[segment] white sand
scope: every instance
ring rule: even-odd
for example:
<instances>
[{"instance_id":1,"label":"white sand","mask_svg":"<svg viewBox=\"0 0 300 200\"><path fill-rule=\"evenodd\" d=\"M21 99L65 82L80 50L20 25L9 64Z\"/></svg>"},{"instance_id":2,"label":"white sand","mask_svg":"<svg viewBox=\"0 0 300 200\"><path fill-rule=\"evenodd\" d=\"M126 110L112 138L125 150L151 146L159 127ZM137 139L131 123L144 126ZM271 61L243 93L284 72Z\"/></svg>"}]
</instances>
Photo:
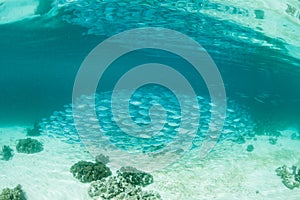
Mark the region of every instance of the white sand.
<instances>
[{"instance_id":1,"label":"white sand","mask_svg":"<svg viewBox=\"0 0 300 200\"><path fill-rule=\"evenodd\" d=\"M29 200L66 200L70 199L75 200L80 200L89 199L87 192L88 184L84 184L75 179L69 171L70 167L76 162L80 160L92 160L92 157L87 153L83 147L71 145L44 136L34 137L44 144L44 149L42 152L34 154L25 154L17 153L15 148L17 139L26 138L26 133L24 132L24 128L16 127L10 128L0 129L0 145L9 145L14 148L15 154L11 161L0 161L1 172L0 177L0 189L7 187L14 187L18 184L21 184Z\"/></svg>"},{"instance_id":2,"label":"white sand","mask_svg":"<svg viewBox=\"0 0 300 200\"><path fill-rule=\"evenodd\" d=\"M268 137L263 136L259 137L257 141L249 141L245 144L238 144L230 142L221 142L215 149L205 160L198 159L199 152L194 151L186 155L182 160L163 171L154 173L156 183L150 189L159 190L164 199L212 200L210 199L223 200L231 200L238 199L253 200L251 199L262 200L270 199L279 200L300 200L300 189L289 190L281 183L281 179L275 173L276 168L285 164L290 166L300 161L300 141L294 141L289 138L292 131L283 131L284 136L279 138L276 145L269 144ZM253 152L249 153L246 150L248 144L253 144L255 148Z\"/></svg>"},{"instance_id":3,"label":"white sand","mask_svg":"<svg viewBox=\"0 0 300 200\"><path fill-rule=\"evenodd\" d=\"M252 141L241 145L230 142L221 142L210 155L203 160L198 159L199 152L193 151L187 154L180 160L171 166L161 171L153 172L155 183L145 188L155 190L159 192L165 200L224 200L245 199L250 200L254 199L261 200L271 199L280 200L284 199L289 200L296 200L300 199L300 189L289 190L281 183L281 179L275 174L275 169L284 164L290 166L300 161L300 141L294 141L289 138L292 131L284 131L284 136L279 138L276 145L269 144L268 137L258 137L258 141ZM22 138L26 138L23 127L0 128L0 145L9 145L14 148L15 154L12 160L8 161L0 161L0 190L5 187L12 187L21 184L29 200L88 200L87 189L89 185L81 183L75 179L69 171L71 165L80 160L94 160L81 146L67 144L54 139L43 136L35 137L44 144L44 151L40 153L30 155L17 153L15 149L16 140ZM246 151L247 144L253 144L255 148L253 152L250 153Z\"/></svg>"}]
</instances>

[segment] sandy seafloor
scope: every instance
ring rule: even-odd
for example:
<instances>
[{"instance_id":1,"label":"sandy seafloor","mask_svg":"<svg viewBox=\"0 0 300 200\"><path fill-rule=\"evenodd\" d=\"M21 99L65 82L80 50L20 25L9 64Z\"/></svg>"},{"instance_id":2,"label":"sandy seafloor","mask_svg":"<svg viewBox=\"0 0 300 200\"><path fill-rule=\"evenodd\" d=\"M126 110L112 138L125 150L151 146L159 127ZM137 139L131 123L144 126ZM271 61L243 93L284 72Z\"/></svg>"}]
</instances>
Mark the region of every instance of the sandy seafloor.
<instances>
[{"instance_id":1,"label":"sandy seafloor","mask_svg":"<svg viewBox=\"0 0 300 200\"><path fill-rule=\"evenodd\" d=\"M296 200L300 199L300 189L291 190L287 188L281 183L281 179L275 173L276 168L285 164L290 166L300 161L300 140L291 140L290 137L294 130L290 129L282 132L282 136L278 139L277 144L273 145L269 144L267 136L258 136L256 141L252 140L248 141L244 144L239 144L228 141L220 142L210 154L203 160L199 159L197 150L189 152L180 159L170 166L160 171L152 172L155 182L151 185L145 188L158 191L164 200L210 200L215 199L219 200L250 199L262 200L271 199L280 200L284 199L289 200ZM10 145L14 150L15 154L11 161L4 161L0 160L0 187L1 191L5 187L14 187L18 184L21 184L29 200L89 200L87 192L89 184L84 184L75 179L69 171L70 167L76 162L80 160L86 160L93 161L93 157L89 154L83 146L68 144L47 136L35 137L44 144L44 150L36 154L25 154L17 153L15 148L17 139L26 138L25 127L8 127L4 128L0 128L0 145ZM253 152L247 152L246 148L248 144L253 144L255 148Z\"/></svg>"}]
</instances>

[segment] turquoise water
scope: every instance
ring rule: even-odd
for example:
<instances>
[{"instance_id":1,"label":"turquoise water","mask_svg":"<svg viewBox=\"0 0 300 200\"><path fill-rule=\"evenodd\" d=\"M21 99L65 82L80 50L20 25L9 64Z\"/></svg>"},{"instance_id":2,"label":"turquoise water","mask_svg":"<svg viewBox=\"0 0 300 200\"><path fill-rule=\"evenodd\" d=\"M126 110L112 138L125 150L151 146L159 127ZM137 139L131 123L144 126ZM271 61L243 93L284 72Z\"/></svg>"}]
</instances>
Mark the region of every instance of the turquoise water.
<instances>
[{"instance_id":1,"label":"turquoise water","mask_svg":"<svg viewBox=\"0 0 300 200\"><path fill-rule=\"evenodd\" d=\"M112 62L97 86L96 97L89 93L75 100L73 95L78 73L89 54L97 45L114 35L137 28L166 28L184 34L204 48L215 64L221 76L226 94L226 118L218 139L243 145L246 141L256 141L256 136L268 136L269 143L276 142L278 138L277 132L291 128L296 131L290 138L299 140L300 114L300 4L298 0L280 1L255 1L250 3L237 1L199 0L171 1L167 0L141 1L122 1L40 0L14 1L0 0L0 127L32 127L34 123L39 123L42 135L60 140L67 144L85 146L92 155L111 153L112 168L117 168L129 163L147 171L147 166L156 162L164 166L163 158L169 150L175 158L184 151L201 148L209 134L210 117L216 112L217 119L213 127L221 125L222 109L212 110L222 104L222 100L215 102L209 90L219 85L206 85L205 78L199 74L189 61L172 52L152 48L134 51L121 56ZM112 116L111 93L122 76L137 66L148 63L160 63L171 67L183 75L194 90L199 109L185 91L176 93L172 88L147 85L134 93L124 86L116 104L117 108L116 115ZM139 151L150 155L149 163L138 165L146 158L134 158L136 162L130 161L118 162L125 154L118 152L114 147L133 153ZM166 44L173 41L172 47L181 49L188 53L190 46L181 46L179 41L162 36ZM121 103L129 102L130 118L139 128L126 121L128 118L122 110ZM176 134L181 133L180 125L187 134L186 139L176 138ZM165 111L156 110L151 114L152 105L161 105ZM163 149L174 141L174 146L165 151ZM160 124L162 115L166 117L165 124ZM182 85L180 81L175 81L173 86ZM120 50L125 43L128 41L120 41ZM99 62L107 58L101 54ZM131 95L132 100L127 101L126 97ZM185 109L186 116L180 116ZM101 135L97 135L99 131L101 125ZM91 84L88 79L86 85ZM148 137L154 134L153 139ZM195 116L200 114L199 119Z\"/></svg>"},{"instance_id":2,"label":"turquoise water","mask_svg":"<svg viewBox=\"0 0 300 200\"><path fill-rule=\"evenodd\" d=\"M256 111L277 112L279 108L288 111L290 106L292 111L299 105L299 37L289 38L271 37L266 33L270 31L258 27L254 29L247 24L240 24L227 18L239 16L248 20L252 20L259 25L273 19L268 16L257 19L253 13L254 8L244 8L227 6L223 13L228 16L224 18L205 14L208 10L223 9L226 3L219 5L213 2L198 2L200 6L198 12L191 12L171 6L160 6L159 2L147 2L143 3L135 2L130 3L131 9L127 9L126 5L109 2L95 3L85 5L84 1L73 1L68 3L63 1L56 1L57 5L53 4L51 11L40 16L35 13L26 15L23 21L22 16L18 16L17 7L24 8L19 4L8 6L5 10L16 17L15 21L5 21L5 12L1 15L3 22L1 26L1 80L1 125L19 123L30 124L51 114L53 110L60 110L64 104L71 102L71 93L74 80L81 63L90 51L105 38L112 35L131 28L151 26L170 28L181 32L196 39L208 52L214 60L222 76L228 96L246 96L245 100L250 103ZM278 32L284 32L286 26L297 31L299 20L294 18L294 23L286 25L290 16L283 12L282 21L278 21ZM261 98L263 103L252 100L256 97ZM34 12L35 1L31 2ZM274 10L285 9L275 7ZM242 9L246 14L237 10Z\"/></svg>"}]
</instances>

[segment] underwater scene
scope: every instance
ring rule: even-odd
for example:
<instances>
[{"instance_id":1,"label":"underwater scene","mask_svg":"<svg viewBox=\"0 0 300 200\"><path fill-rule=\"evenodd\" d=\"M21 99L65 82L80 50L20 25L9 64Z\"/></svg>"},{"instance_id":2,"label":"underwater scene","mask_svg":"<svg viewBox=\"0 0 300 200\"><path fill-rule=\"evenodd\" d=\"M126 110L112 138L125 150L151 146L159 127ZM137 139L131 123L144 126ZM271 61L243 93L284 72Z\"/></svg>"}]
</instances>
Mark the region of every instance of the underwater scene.
<instances>
[{"instance_id":1,"label":"underwater scene","mask_svg":"<svg viewBox=\"0 0 300 200\"><path fill-rule=\"evenodd\" d=\"M26 0L0 0L0 200L206 200L253 200L300 200L300 0L256 0L250 1L232 0Z\"/></svg>"}]
</instances>

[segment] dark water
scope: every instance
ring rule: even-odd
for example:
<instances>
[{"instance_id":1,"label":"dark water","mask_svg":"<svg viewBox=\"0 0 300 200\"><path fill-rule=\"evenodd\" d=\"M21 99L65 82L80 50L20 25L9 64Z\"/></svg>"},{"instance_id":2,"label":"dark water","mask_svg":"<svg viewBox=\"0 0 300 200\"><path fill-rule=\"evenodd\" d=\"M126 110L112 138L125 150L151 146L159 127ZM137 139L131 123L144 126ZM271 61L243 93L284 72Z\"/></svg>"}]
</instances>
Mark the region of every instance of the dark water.
<instances>
[{"instance_id":1,"label":"dark water","mask_svg":"<svg viewBox=\"0 0 300 200\"><path fill-rule=\"evenodd\" d=\"M61 110L64 104L72 102L72 91L76 74L83 60L93 48L106 38L112 35L131 28L152 26L170 28L181 32L197 40L209 53L217 65L224 82L227 95L241 102L249 107L254 117L270 120L288 120L294 123L299 123L300 115L300 62L298 56L300 52L289 52L284 40L270 37L262 32L238 24L228 20L222 20L198 13L190 13L165 7L156 7L152 5L137 3L124 3L124 5L113 6L108 3L98 3L94 1L89 5L82 5L81 1L77 4L64 5L57 15L51 17L44 15L38 17L0 25L0 122L0 126L30 124L50 115L55 110ZM118 62L106 79L111 83L125 70L121 66L128 66L150 61L161 61L166 64L177 67L181 66L181 71L185 71L186 64L178 58L169 55L163 58L138 52ZM267 46L252 42L254 39L272 44ZM201 84L198 79L194 79L190 71L191 84ZM110 19L106 12L119 14ZM110 90L109 84L103 90ZM294 51L298 51L299 47L295 46ZM245 36L247 39L242 39L238 36ZM140 10L144 12L136 12Z\"/></svg>"}]
</instances>

